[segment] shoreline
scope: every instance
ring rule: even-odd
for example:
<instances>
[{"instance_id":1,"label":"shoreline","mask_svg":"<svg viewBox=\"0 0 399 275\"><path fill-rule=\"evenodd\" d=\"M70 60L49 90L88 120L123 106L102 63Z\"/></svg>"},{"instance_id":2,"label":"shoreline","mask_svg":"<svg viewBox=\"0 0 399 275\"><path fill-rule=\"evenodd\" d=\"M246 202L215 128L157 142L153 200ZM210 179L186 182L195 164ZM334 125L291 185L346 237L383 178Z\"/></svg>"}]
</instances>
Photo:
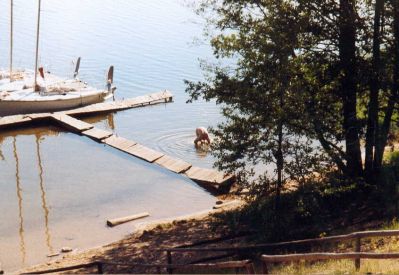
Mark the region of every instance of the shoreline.
<instances>
[{"instance_id":1,"label":"shoreline","mask_svg":"<svg viewBox=\"0 0 399 275\"><path fill-rule=\"evenodd\" d=\"M217 209L213 209L201 211L186 215L146 222L142 222L135 225L132 232L118 240L110 243L81 250L77 250L67 253L61 253L45 262L10 272L12 274L17 274L51 269L70 266L89 262L102 259L109 261L124 262L126 257L126 262L133 262L138 261L152 263L166 263L166 255L153 255L157 252L163 254L158 249L173 247L181 245L189 245L202 240L211 239L222 236L225 233L222 227L216 230L212 229L210 225L215 214L236 209L244 205L246 203L237 197L230 196L223 200L224 207ZM122 270L112 267L111 272L121 273ZM73 273L77 270L72 270L67 273Z\"/></svg>"}]
</instances>

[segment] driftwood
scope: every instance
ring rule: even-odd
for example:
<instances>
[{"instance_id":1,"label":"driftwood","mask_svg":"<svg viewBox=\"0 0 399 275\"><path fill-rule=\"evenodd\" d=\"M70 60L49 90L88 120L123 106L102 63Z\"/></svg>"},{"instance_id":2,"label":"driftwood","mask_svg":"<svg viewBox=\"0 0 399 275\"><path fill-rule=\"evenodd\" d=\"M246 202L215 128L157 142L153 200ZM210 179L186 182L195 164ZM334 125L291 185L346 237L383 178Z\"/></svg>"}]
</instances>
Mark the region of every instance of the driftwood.
<instances>
[{"instance_id":1,"label":"driftwood","mask_svg":"<svg viewBox=\"0 0 399 275\"><path fill-rule=\"evenodd\" d=\"M217 205L213 206L213 209L219 209L229 206L234 205L240 202L237 200L232 200L234 201L225 202L221 204L215 204Z\"/></svg>"},{"instance_id":2,"label":"driftwood","mask_svg":"<svg viewBox=\"0 0 399 275\"><path fill-rule=\"evenodd\" d=\"M149 213L145 212L143 213L137 214L129 216L113 219L107 220L107 225L111 227L115 226L128 222L146 217L150 216L149 215Z\"/></svg>"}]
</instances>

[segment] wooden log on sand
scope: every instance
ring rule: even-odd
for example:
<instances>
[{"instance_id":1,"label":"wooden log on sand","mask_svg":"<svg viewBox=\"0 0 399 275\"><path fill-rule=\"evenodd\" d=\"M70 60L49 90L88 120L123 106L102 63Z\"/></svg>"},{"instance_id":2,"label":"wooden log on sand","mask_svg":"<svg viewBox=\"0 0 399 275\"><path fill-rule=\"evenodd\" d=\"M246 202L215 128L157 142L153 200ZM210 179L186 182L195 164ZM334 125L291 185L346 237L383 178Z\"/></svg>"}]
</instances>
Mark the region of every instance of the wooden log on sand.
<instances>
[{"instance_id":1,"label":"wooden log on sand","mask_svg":"<svg viewBox=\"0 0 399 275\"><path fill-rule=\"evenodd\" d=\"M150 214L146 212L138 214L129 216L113 219L107 220L107 225L111 227L115 226L128 222L146 217L150 216L148 215Z\"/></svg>"},{"instance_id":2,"label":"wooden log on sand","mask_svg":"<svg viewBox=\"0 0 399 275\"><path fill-rule=\"evenodd\" d=\"M213 209L219 209L229 206L241 203L237 200L231 200L233 201L224 202L220 204L215 204L217 205L213 206Z\"/></svg>"}]
</instances>

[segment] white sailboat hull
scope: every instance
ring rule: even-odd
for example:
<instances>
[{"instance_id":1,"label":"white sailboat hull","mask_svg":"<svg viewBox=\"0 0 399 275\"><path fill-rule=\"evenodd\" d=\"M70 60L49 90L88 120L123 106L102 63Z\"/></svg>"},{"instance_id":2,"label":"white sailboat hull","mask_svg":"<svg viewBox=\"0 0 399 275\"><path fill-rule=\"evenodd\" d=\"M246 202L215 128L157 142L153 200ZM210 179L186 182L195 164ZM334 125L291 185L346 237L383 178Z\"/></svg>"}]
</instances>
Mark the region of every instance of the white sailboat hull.
<instances>
[{"instance_id":1,"label":"white sailboat hull","mask_svg":"<svg viewBox=\"0 0 399 275\"><path fill-rule=\"evenodd\" d=\"M95 93L90 93L90 94L73 97L60 98L58 95L56 99L51 99L50 95L48 100L0 100L0 116L5 116L19 114L25 114L47 112L53 112L77 108L84 106L101 102L105 100L109 93L105 91L98 91Z\"/></svg>"},{"instance_id":2,"label":"white sailboat hull","mask_svg":"<svg viewBox=\"0 0 399 275\"><path fill-rule=\"evenodd\" d=\"M48 73L45 74L45 80L41 79L39 83L42 88L40 92L34 91L33 86L34 79L33 72L27 71L21 71L15 74L18 78L11 82L4 71L0 71L0 100L0 116L5 116L19 114L25 114L49 112L53 112L76 108L104 101L108 96L112 95L112 91L104 90L99 90L93 87L86 85L88 84L77 79L64 79Z\"/></svg>"}]
</instances>

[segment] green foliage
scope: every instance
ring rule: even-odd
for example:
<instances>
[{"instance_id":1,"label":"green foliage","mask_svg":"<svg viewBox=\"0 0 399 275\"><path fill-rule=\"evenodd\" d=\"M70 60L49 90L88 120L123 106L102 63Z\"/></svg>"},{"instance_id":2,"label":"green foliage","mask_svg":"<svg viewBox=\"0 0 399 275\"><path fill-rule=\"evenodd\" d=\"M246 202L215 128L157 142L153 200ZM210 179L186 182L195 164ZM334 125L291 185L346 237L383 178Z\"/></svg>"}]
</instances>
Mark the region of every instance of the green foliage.
<instances>
[{"instance_id":1,"label":"green foliage","mask_svg":"<svg viewBox=\"0 0 399 275\"><path fill-rule=\"evenodd\" d=\"M216 59L234 59L234 66L228 67L207 65L203 68L209 73L206 81L197 83L187 81L187 91L190 95L190 101L202 97L207 100L214 99L223 106L225 121L212 130L217 139L212 149L218 160L216 165L221 169L238 174L244 184L256 177L267 189L276 184L280 186L293 178L297 182L302 181L306 174L328 170L332 164L349 177L363 176L362 171L360 141L367 133L376 139L367 140L366 148L376 150L375 168L371 167L371 171L364 171L365 179L380 168L378 157L385 144L391 121L397 114L391 103L396 100L395 76L395 31L396 1L385 2L382 22L373 21L376 6L372 1L334 0L260 0L254 1L202 0L196 11L207 19L210 39ZM380 120L370 122L370 86L377 73L380 90L377 102ZM375 24L384 24L384 33L376 32ZM382 66L375 65L375 56L378 52ZM376 125L377 130L368 128ZM259 174L259 166L264 168Z\"/></svg>"},{"instance_id":2,"label":"green foliage","mask_svg":"<svg viewBox=\"0 0 399 275\"><path fill-rule=\"evenodd\" d=\"M396 217L394 218L390 221L383 224L382 229L385 230L398 230L399 228L399 222L397 218Z\"/></svg>"},{"instance_id":3,"label":"green foliage","mask_svg":"<svg viewBox=\"0 0 399 275\"><path fill-rule=\"evenodd\" d=\"M234 232L238 232L241 227L241 229L247 227L256 232L256 237L258 240L274 242L284 240L310 238L322 235L333 230L345 230L346 226L353 224L359 213L359 208L364 208L364 198L374 199L373 191L367 190L367 188L359 188L357 184L342 181L333 176L331 181L327 184L312 183L310 182L295 191L283 193L281 196L280 219L278 224L275 219L274 206L275 201L273 196L258 199L247 205L247 207L239 211L228 212L219 215L219 217L225 224L234 225L229 228Z\"/></svg>"},{"instance_id":4,"label":"green foliage","mask_svg":"<svg viewBox=\"0 0 399 275\"><path fill-rule=\"evenodd\" d=\"M306 66L306 56L298 56L297 47L306 40L299 40L298 33L303 32L307 25L308 15L300 12L301 8L287 1L276 1L204 1L199 10L206 15L217 15L208 21L220 31L212 36L211 42L216 58L234 58L236 62L234 68L208 67L210 75L207 81L197 83L187 82L187 91L193 100L202 97L208 100L215 99L217 103L221 104L225 121L210 131L217 137L212 146L212 152L217 158L216 166L220 169L237 175L243 187L251 188L255 196L264 196L274 192L279 193L286 182L302 183L314 170L322 174L324 168L331 166L329 160L316 142L314 133L306 135L312 123L319 115L315 109L310 116L307 112L309 93L302 89L301 81L315 85L322 90L328 92L335 84L330 82L326 85L320 83L319 75L328 75L329 68L320 62L311 64L312 68ZM323 109L333 110L331 114L340 114L334 101L321 101L318 94L312 99L323 105ZM337 125L338 117L330 118L331 122Z\"/></svg>"},{"instance_id":5,"label":"green foliage","mask_svg":"<svg viewBox=\"0 0 399 275\"><path fill-rule=\"evenodd\" d=\"M392 152L386 152L384 156L384 164L388 166L394 166L399 167L399 151L396 151Z\"/></svg>"},{"instance_id":6,"label":"green foliage","mask_svg":"<svg viewBox=\"0 0 399 275\"><path fill-rule=\"evenodd\" d=\"M278 239L293 238L299 230L303 236L310 235L314 236L331 229L332 220L343 220L341 224L351 224L363 205L385 211L392 200L384 196L392 197L392 189L397 180L398 156L388 156L382 167L382 156L393 119L397 118L397 104L399 97L399 1L309 0L201 0L197 11L207 19L211 44L216 59L233 61L233 66L204 64L207 77L203 82L186 82L190 101L198 99L213 100L220 104L225 120L210 131L217 137L211 148L217 159L216 166L220 169L237 175L242 188L250 188L248 199L251 203L244 212L227 217L235 231L243 223L251 224L263 234L265 239ZM366 148L366 161L362 161L362 145ZM378 182L380 187L371 186Z\"/></svg>"}]
</instances>

